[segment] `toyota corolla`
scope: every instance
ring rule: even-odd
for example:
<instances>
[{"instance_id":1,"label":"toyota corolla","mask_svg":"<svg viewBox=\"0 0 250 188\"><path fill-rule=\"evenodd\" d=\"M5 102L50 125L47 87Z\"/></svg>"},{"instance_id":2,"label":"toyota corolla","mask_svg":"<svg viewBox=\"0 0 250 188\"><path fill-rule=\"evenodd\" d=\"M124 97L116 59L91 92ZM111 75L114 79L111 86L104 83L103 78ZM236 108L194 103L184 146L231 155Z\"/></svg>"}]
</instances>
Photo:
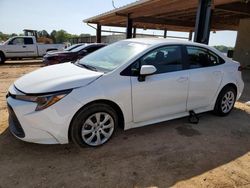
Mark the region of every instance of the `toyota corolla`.
<instances>
[{"instance_id":1,"label":"toyota corolla","mask_svg":"<svg viewBox=\"0 0 250 188\"><path fill-rule=\"evenodd\" d=\"M25 141L44 144L67 143L71 140L81 146L99 146L109 141L117 128L121 127L125 130L177 118L188 116L190 111L197 113L212 111L216 114L222 116L228 115L233 108L235 102L241 95L244 85L241 76L241 69L240 64L226 57L210 46L188 42L159 39L131 39L117 42L88 55L74 63L67 63L45 67L30 73L20 78L11 85L7 97L9 116L9 124L11 132L18 138Z\"/></svg>"}]
</instances>

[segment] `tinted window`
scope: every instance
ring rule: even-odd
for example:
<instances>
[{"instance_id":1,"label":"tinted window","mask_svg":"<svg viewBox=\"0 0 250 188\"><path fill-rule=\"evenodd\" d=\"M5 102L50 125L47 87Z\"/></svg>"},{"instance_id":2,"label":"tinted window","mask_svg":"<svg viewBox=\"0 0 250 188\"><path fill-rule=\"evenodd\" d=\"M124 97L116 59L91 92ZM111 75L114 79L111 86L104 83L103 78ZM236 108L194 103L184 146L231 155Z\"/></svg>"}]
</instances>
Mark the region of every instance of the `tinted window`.
<instances>
[{"instance_id":1,"label":"tinted window","mask_svg":"<svg viewBox=\"0 0 250 188\"><path fill-rule=\"evenodd\" d=\"M24 44L29 45L29 44L33 44L33 39L31 38L24 38Z\"/></svg>"},{"instance_id":2,"label":"tinted window","mask_svg":"<svg viewBox=\"0 0 250 188\"><path fill-rule=\"evenodd\" d=\"M95 51L104 46L93 46L91 47L90 47L87 49L88 53L94 52Z\"/></svg>"},{"instance_id":3,"label":"tinted window","mask_svg":"<svg viewBox=\"0 0 250 188\"><path fill-rule=\"evenodd\" d=\"M156 74L164 73L182 70L182 63L181 46L165 46L167 47L162 47L155 50L149 53L142 58L141 59L140 61L141 65L154 65L156 68L157 69Z\"/></svg>"},{"instance_id":4,"label":"tinted window","mask_svg":"<svg viewBox=\"0 0 250 188\"><path fill-rule=\"evenodd\" d=\"M73 45L65 49L65 51L71 51L76 48L83 45L84 44L77 44Z\"/></svg>"},{"instance_id":5,"label":"tinted window","mask_svg":"<svg viewBox=\"0 0 250 188\"><path fill-rule=\"evenodd\" d=\"M87 45L85 44L80 46L79 46L70 50L72 52L78 52L86 48Z\"/></svg>"},{"instance_id":6,"label":"tinted window","mask_svg":"<svg viewBox=\"0 0 250 188\"><path fill-rule=\"evenodd\" d=\"M208 50L203 48L195 47L188 46L187 48L187 52L189 64L190 68L199 68L213 66L218 65L223 63L223 60L218 56L212 52Z\"/></svg>"}]
</instances>

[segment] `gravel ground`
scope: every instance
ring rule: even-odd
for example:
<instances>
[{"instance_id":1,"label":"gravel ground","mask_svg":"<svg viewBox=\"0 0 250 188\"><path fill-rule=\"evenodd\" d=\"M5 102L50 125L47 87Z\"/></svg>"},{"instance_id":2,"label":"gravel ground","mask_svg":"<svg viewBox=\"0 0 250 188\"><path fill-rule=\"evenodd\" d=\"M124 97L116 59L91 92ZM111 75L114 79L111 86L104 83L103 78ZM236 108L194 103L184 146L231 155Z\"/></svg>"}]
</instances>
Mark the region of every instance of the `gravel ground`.
<instances>
[{"instance_id":1,"label":"gravel ground","mask_svg":"<svg viewBox=\"0 0 250 188\"><path fill-rule=\"evenodd\" d=\"M22 142L13 137L7 128L7 113L5 101L5 95L9 86L15 79L28 72L40 68L41 63L32 61L8 62L0 67L0 188L15 187L106 187L167 187L171 186L178 187L250 187L250 108L244 103L250 100L250 71L244 71L244 77L246 88L240 101L236 103L235 108L228 117L217 117L209 113L200 114L200 122L196 125L188 123L187 118L184 118L126 131L119 130L110 142L103 146L95 149L91 148L85 148L81 149L71 144L67 145L41 145Z\"/></svg>"}]
</instances>

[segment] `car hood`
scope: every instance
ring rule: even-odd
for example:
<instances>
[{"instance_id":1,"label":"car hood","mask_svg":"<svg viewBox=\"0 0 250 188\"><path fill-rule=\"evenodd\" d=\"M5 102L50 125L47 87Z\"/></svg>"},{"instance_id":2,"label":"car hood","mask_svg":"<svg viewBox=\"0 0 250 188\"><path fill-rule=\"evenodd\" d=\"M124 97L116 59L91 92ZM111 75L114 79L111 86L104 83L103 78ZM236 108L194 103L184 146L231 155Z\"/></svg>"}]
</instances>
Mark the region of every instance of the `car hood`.
<instances>
[{"instance_id":1,"label":"car hood","mask_svg":"<svg viewBox=\"0 0 250 188\"><path fill-rule=\"evenodd\" d=\"M30 73L25 75L14 82L15 87L22 92L28 94L39 94L52 92L81 87L85 86L102 76L104 74L101 72L97 72L86 69L78 66L72 63L66 63L62 64L54 65L42 68Z\"/></svg>"}]
</instances>

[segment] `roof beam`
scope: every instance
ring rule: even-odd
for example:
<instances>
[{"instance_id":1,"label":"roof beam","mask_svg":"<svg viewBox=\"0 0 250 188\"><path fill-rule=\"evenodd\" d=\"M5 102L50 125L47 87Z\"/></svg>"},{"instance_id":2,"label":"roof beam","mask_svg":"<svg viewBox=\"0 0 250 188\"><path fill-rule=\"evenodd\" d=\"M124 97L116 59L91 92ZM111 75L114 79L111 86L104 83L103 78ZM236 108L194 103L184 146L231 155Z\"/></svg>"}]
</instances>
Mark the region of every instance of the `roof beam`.
<instances>
[{"instance_id":1,"label":"roof beam","mask_svg":"<svg viewBox=\"0 0 250 188\"><path fill-rule=\"evenodd\" d=\"M165 19L150 17L140 17L138 18L133 18L134 22L145 23L157 24L168 25L173 25L175 26L179 25L183 27L194 27L195 25L195 23L194 22L184 21L177 20L171 19Z\"/></svg>"},{"instance_id":2,"label":"roof beam","mask_svg":"<svg viewBox=\"0 0 250 188\"><path fill-rule=\"evenodd\" d=\"M231 3L233 4L222 5L224 6L219 6L214 9L219 10L226 12L229 12L243 15L250 16L250 3Z\"/></svg>"}]
</instances>

